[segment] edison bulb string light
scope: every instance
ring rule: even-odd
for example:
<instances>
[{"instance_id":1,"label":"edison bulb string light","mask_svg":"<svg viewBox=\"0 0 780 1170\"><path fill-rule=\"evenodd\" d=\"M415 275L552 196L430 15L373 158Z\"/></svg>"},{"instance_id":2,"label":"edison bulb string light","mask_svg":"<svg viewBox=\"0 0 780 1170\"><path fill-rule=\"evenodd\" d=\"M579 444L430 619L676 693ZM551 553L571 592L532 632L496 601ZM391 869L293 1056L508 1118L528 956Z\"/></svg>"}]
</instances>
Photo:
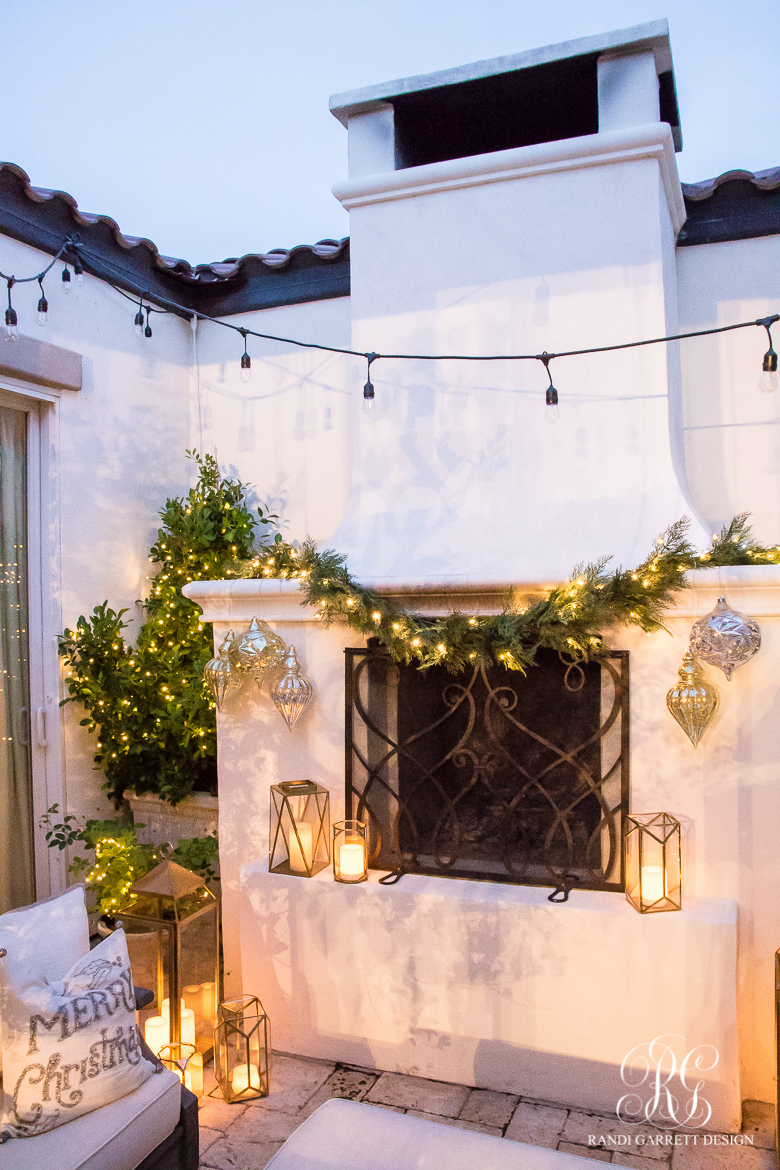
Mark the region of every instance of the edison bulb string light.
<instances>
[{"instance_id":1,"label":"edison bulb string light","mask_svg":"<svg viewBox=\"0 0 780 1170\"><path fill-rule=\"evenodd\" d=\"M63 291L69 292L73 284L69 264L73 269L76 284L83 283L85 259L91 262L92 273L128 300L139 298L134 320L136 334L152 338L150 316L152 312L177 314L187 319L205 320L238 333L243 341L243 352L240 359L240 381L251 381L251 360L247 347L248 336L316 350L364 358L367 363L367 379L363 388L363 412L370 415L375 407L375 389L371 379L371 364L377 360L441 361L537 361L543 364L548 378L548 385L545 390L545 417L553 423L559 416L559 394L549 368L554 359L610 352L723 333L750 327L763 327L768 335L769 347L763 358L759 389L765 393L775 392L778 386L778 356L773 347L771 328L780 318L780 314L734 324L615 344L554 353L512 354L414 354L366 352L263 333L185 307L165 297L138 288L131 297L113 281L99 271L100 257L91 257L77 234L67 237L49 265L42 271L30 277L20 278L0 272L0 278L7 282L8 306L5 313L6 339L13 342L18 335L18 316L11 302L11 291L15 284L38 281L41 294L38 304L38 325L44 325L48 317L48 305L42 281L58 260L64 259L62 275Z\"/></svg>"}]
</instances>

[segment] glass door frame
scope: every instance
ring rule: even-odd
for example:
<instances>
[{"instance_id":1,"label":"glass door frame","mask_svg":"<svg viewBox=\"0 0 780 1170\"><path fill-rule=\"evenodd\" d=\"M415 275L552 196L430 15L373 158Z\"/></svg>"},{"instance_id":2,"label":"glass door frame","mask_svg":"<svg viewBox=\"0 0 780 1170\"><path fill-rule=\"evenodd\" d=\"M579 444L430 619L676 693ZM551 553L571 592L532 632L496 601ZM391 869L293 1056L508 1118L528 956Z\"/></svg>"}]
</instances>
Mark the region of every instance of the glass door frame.
<instances>
[{"instance_id":1,"label":"glass door frame","mask_svg":"<svg viewBox=\"0 0 780 1170\"><path fill-rule=\"evenodd\" d=\"M58 477L59 394L5 377L0 379L0 405L27 414L27 523L31 766L36 895L38 901L66 889L66 853L47 847L44 829L39 827L40 818L53 803L66 808L63 756L60 667L57 646L62 627Z\"/></svg>"}]
</instances>

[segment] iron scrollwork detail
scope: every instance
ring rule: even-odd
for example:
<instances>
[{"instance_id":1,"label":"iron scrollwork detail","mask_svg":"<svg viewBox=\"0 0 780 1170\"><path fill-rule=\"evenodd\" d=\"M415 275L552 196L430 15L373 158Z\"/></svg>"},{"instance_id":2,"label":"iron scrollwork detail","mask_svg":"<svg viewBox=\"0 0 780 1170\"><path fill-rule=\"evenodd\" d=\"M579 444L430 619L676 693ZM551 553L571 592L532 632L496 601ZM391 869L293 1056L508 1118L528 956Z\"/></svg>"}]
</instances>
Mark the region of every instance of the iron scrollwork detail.
<instances>
[{"instance_id":1,"label":"iron scrollwork detail","mask_svg":"<svg viewBox=\"0 0 780 1170\"><path fill-rule=\"evenodd\" d=\"M554 887L553 901L566 900L572 888L623 890L622 822L628 803L628 652L616 650L589 664L568 660L541 649L531 678L497 667L478 666L455 677L438 666L425 671L393 661L382 649L371 647L346 650L346 813L368 823L370 865L380 869Z\"/></svg>"}]
</instances>

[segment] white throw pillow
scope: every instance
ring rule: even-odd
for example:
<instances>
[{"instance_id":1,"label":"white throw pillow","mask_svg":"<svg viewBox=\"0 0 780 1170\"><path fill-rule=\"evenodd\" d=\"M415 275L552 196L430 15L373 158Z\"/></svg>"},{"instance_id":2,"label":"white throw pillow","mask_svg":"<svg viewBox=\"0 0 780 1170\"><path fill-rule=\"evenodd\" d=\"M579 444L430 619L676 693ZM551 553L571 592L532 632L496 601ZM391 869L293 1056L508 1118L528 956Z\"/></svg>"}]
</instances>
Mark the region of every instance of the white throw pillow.
<instances>
[{"instance_id":1,"label":"white throw pillow","mask_svg":"<svg viewBox=\"0 0 780 1170\"><path fill-rule=\"evenodd\" d=\"M33 972L52 981L62 978L69 969L89 948L88 916L85 904L83 885L76 885L59 895L0 915L0 985L5 979L20 984ZM0 1078L2 1073L2 1061L0 1057Z\"/></svg>"},{"instance_id":2,"label":"white throw pillow","mask_svg":"<svg viewBox=\"0 0 780 1170\"><path fill-rule=\"evenodd\" d=\"M27 1137L42 1133L135 1091L156 1069L142 1056L136 1022L133 985L124 931L119 929L75 963L60 981L29 975L21 981L4 980L0 988L2 998L4 1097L0 1141L10 1137Z\"/></svg>"}]
</instances>

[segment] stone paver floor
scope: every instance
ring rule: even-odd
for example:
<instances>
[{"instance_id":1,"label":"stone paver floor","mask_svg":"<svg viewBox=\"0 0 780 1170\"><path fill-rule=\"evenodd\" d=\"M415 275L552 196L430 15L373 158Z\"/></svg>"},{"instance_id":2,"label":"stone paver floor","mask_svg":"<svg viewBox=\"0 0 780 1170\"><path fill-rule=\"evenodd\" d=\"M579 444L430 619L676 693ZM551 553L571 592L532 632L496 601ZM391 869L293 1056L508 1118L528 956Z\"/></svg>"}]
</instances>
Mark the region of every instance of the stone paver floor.
<instances>
[{"instance_id":1,"label":"stone paver floor","mask_svg":"<svg viewBox=\"0 0 780 1170\"><path fill-rule=\"evenodd\" d=\"M287 1137L324 1101L333 1097L352 1098L449 1125L577 1154L603 1163L648 1170L777 1170L774 1152L774 1115L771 1105L744 1101L742 1139L746 1144L704 1145L704 1135L699 1131L697 1144L677 1145L637 1144L637 1138L662 1136L650 1126L623 1126L614 1115L590 1114L558 1104L518 1097L511 1094L276 1053L273 1059L270 1096L254 1103L228 1105L218 1098L204 1096L199 1113L201 1170L262 1170ZM602 1139L595 1147L589 1139ZM206 1091L214 1087L212 1077Z\"/></svg>"}]
</instances>

